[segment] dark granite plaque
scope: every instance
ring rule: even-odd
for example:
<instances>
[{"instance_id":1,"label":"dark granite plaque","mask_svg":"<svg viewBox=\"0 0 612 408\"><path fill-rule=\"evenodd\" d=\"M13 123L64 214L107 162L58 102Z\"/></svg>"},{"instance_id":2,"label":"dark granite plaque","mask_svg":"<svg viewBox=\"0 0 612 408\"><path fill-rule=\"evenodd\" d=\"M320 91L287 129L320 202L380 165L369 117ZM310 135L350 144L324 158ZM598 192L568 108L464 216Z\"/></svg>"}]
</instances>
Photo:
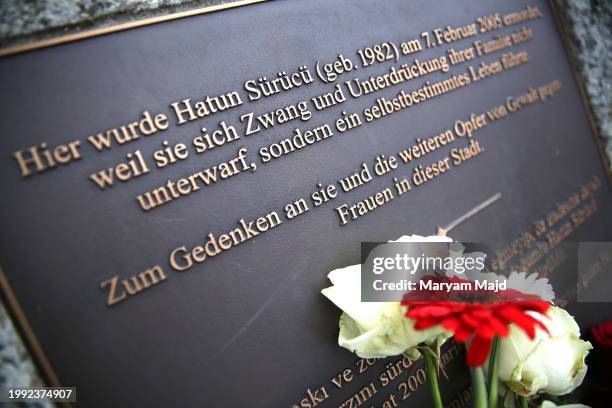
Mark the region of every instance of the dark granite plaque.
<instances>
[{"instance_id":1,"label":"dark granite plaque","mask_svg":"<svg viewBox=\"0 0 612 408\"><path fill-rule=\"evenodd\" d=\"M337 346L338 310L320 294L330 270L359 262L361 241L384 241L408 234L432 235L441 226L456 240L512 241L580 192L583 218L555 217L543 240L610 241L612 233L611 193L588 114L551 9L545 1L400 1L290 0L259 3L122 30L104 30L89 38L0 58L1 253L4 294L50 383L76 387L82 406L149 406L170 405L220 407L350 407L350 402L379 407L393 395L413 406L428 406L429 396L417 366L383 387L381 376L396 359L367 363ZM457 394L469 384L459 346L447 345L451 377L442 384L447 403L468 398ZM571 309L585 324L612 315L610 305L586 304ZM353 380L339 388L330 380L350 367ZM490 203L460 223L452 223L483 203Z\"/></svg>"}]
</instances>

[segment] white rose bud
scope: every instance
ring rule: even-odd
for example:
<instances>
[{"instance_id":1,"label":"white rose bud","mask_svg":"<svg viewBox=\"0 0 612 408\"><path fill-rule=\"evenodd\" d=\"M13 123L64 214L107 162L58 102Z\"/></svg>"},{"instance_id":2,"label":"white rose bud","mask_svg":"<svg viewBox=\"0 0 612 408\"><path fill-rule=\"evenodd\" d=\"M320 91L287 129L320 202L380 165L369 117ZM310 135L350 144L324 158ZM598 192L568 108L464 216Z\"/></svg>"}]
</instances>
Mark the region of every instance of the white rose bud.
<instances>
[{"instance_id":1,"label":"white rose bud","mask_svg":"<svg viewBox=\"0 0 612 408\"><path fill-rule=\"evenodd\" d=\"M360 265L354 265L345 268L332 271L328 277L334 285L321 291L322 293L344 312L340 319L340 331L338 341L339 345L355 353L361 358L382 358L405 353L413 359L420 357L415 347L423 342L430 344L438 339L443 340L451 336L439 327L420 331L414 330L414 321L404 316L406 308L401 306L400 302L361 302L361 288Z\"/></svg>"},{"instance_id":2,"label":"white rose bud","mask_svg":"<svg viewBox=\"0 0 612 408\"><path fill-rule=\"evenodd\" d=\"M581 340L579 327L571 315L564 310L554 306L549 309L547 317L534 313L529 313L544 323L549 330L550 336L542 330L537 328L535 340L530 340L523 330L511 324L509 336L501 339L499 346L499 377L511 389L519 395L528 396L542 391L553 395L561 395L569 393L581 384L585 376L587 369L585 358L592 347L591 343Z\"/></svg>"}]
</instances>

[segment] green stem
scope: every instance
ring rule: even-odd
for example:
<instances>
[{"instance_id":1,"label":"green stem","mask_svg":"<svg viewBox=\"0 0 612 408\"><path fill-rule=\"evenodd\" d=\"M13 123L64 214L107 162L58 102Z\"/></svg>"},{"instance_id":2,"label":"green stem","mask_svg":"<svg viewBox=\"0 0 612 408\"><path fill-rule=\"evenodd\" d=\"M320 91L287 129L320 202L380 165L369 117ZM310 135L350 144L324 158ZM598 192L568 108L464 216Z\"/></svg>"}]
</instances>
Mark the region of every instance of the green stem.
<instances>
[{"instance_id":1,"label":"green stem","mask_svg":"<svg viewBox=\"0 0 612 408\"><path fill-rule=\"evenodd\" d=\"M528 408L528 398L523 396L519 396L519 400L520 402L521 408Z\"/></svg>"},{"instance_id":2,"label":"green stem","mask_svg":"<svg viewBox=\"0 0 612 408\"><path fill-rule=\"evenodd\" d=\"M422 350L425 361L425 365L430 388L435 408L443 408L441 396L439 388L437 375L435 358L432 351L428 349Z\"/></svg>"},{"instance_id":3,"label":"green stem","mask_svg":"<svg viewBox=\"0 0 612 408\"><path fill-rule=\"evenodd\" d=\"M492 348L489 361L488 380L489 388L489 408L497 408L498 404L499 396L499 379L498 374L499 368L498 355L499 341L499 337L495 337L493 341Z\"/></svg>"},{"instance_id":4,"label":"green stem","mask_svg":"<svg viewBox=\"0 0 612 408\"><path fill-rule=\"evenodd\" d=\"M509 390L507 390L504 396L503 401L503 407L515 407L515 395L513 391Z\"/></svg>"},{"instance_id":5,"label":"green stem","mask_svg":"<svg viewBox=\"0 0 612 408\"><path fill-rule=\"evenodd\" d=\"M487 408L487 396L486 385L483 371L481 367L475 367L471 368L474 404L473 405L474 408Z\"/></svg>"}]
</instances>

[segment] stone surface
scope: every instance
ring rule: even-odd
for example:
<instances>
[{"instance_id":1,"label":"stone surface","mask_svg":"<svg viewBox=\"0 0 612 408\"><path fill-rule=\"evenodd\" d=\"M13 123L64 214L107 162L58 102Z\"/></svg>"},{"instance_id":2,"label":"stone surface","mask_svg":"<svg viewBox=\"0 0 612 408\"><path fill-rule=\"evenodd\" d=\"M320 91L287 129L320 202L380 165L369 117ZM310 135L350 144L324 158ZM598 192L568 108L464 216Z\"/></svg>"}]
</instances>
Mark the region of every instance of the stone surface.
<instances>
[{"instance_id":1,"label":"stone surface","mask_svg":"<svg viewBox=\"0 0 612 408\"><path fill-rule=\"evenodd\" d=\"M572 51L578 62L578 68L583 78L600 134L603 138L608 156L612 159L612 7L612 0L555 0L562 11L562 19L570 40Z\"/></svg>"},{"instance_id":2,"label":"stone surface","mask_svg":"<svg viewBox=\"0 0 612 408\"><path fill-rule=\"evenodd\" d=\"M44 386L29 355L17 333L3 305L0 304L0 387L39 386ZM34 404L28 404L28 406L39 407L51 407L50 403L38 403ZM8 404L9 407L18 405Z\"/></svg>"},{"instance_id":3,"label":"stone surface","mask_svg":"<svg viewBox=\"0 0 612 408\"><path fill-rule=\"evenodd\" d=\"M0 47L44 39L68 33L189 9L230 2L221 0L197 1L173 0L0 0ZM600 133L604 139L607 152L612 158L612 107L610 103L612 88L612 0L554 0L559 4L564 25L570 37L572 50L578 62L578 68L583 77ZM40 379L4 308L0 304L0 386L20 385L24 386L41 384Z\"/></svg>"},{"instance_id":4,"label":"stone surface","mask_svg":"<svg viewBox=\"0 0 612 408\"><path fill-rule=\"evenodd\" d=\"M182 10L232 2L237 0L96 0L3 0L0 9L0 45L9 45L52 37L63 34L159 15L166 14Z\"/></svg>"}]
</instances>

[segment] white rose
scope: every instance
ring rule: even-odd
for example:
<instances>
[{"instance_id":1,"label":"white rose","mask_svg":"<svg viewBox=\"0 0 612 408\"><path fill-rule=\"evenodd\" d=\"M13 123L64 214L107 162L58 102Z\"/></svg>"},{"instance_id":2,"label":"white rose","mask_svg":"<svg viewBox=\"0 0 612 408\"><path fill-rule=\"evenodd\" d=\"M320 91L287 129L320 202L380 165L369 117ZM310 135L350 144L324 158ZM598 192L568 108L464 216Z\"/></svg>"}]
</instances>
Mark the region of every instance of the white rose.
<instances>
[{"instance_id":1,"label":"white rose","mask_svg":"<svg viewBox=\"0 0 612 408\"><path fill-rule=\"evenodd\" d=\"M590 408L589 406L582 404L572 404L559 406L554 403L550 401L543 401L539 408Z\"/></svg>"},{"instance_id":2,"label":"white rose","mask_svg":"<svg viewBox=\"0 0 612 408\"><path fill-rule=\"evenodd\" d=\"M579 328L573 317L564 310L557 307L551 307L547 314L548 318L536 313L529 313L544 323L550 332L550 336L541 329L536 329L536 336L534 340L530 340L523 330L511 324L509 336L501 339L499 346L499 377L511 389L519 395L528 396L542 391L553 395L561 395L569 393L581 384L587 371L585 359L592 346L589 342L581 340Z\"/></svg>"},{"instance_id":3,"label":"white rose","mask_svg":"<svg viewBox=\"0 0 612 408\"><path fill-rule=\"evenodd\" d=\"M443 341L451 335L439 327L418 331L414 329L414 321L404 316L406 309L398 302L361 302L361 282L360 265L353 265L348 267L331 271L328 276L333 286L323 289L322 293L344 312L339 321L340 331L338 341L339 345L355 353L362 358L381 358L405 353L415 359L419 356L416 346L424 342L430 344L438 340ZM445 237L404 236L393 242L426 242L443 242L451 240Z\"/></svg>"}]
</instances>

